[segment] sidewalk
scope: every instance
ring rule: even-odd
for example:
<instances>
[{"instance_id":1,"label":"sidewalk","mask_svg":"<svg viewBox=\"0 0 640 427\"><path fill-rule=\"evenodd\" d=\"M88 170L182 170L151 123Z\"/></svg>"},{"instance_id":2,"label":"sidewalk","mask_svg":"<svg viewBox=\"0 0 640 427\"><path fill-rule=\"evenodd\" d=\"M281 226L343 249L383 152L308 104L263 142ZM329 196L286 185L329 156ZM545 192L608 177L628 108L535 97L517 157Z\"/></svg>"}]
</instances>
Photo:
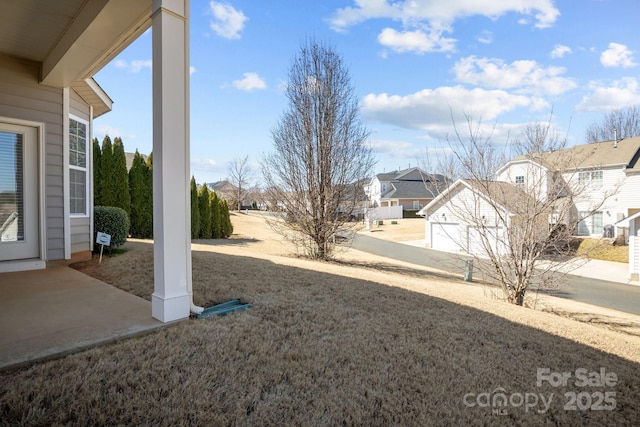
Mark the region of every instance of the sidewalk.
<instances>
[{"instance_id":1,"label":"sidewalk","mask_svg":"<svg viewBox=\"0 0 640 427\"><path fill-rule=\"evenodd\" d=\"M598 260L593 259L586 261L580 261L574 266L569 265L561 269L574 276L585 277L619 283L640 286L640 282L629 279L629 265L626 263ZM418 240L399 242L408 245L418 247L426 248L426 242L423 238L422 240Z\"/></svg>"},{"instance_id":2,"label":"sidewalk","mask_svg":"<svg viewBox=\"0 0 640 427\"><path fill-rule=\"evenodd\" d=\"M598 260L593 259L586 261L583 265L568 273L577 276L586 277L637 286L640 286L640 282L629 279L629 265L626 263Z\"/></svg>"}]
</instances>

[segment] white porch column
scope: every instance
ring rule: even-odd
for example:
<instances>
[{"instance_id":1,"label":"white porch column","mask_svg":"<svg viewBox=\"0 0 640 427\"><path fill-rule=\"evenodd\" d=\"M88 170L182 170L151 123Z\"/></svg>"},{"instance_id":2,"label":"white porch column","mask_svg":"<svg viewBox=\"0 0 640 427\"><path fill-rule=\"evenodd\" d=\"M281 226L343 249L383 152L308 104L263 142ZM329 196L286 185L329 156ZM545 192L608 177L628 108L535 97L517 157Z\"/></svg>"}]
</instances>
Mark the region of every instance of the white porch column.
<instances>
[{"instance_id":1,"label":"white porch column","mask_svg":"<svg viewBox=\"0 0 640 427\"><path fill-rule=\"evenodd\" d=\"M189 119L189 22L188 18L189 0L153 0L152 23L153 67L153 145L154 289L152 296L152 316L164 322L185 318L189 316L191 299L190 295L192 272L191 268L190 207L189 176L190 172Z\"/></svg>"}]
</instances>

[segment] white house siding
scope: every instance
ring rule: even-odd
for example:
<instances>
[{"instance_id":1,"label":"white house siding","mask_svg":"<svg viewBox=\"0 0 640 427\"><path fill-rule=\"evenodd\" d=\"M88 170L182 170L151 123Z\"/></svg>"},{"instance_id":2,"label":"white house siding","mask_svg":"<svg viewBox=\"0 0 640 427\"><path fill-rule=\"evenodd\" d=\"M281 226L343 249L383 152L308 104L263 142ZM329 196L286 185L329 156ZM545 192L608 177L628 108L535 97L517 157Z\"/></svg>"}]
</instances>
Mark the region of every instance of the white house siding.
<instances>
[{"instance_id":1,"label":"white house siding","mask_svg":"<svg viewBox=\"0 0 640 427\"><path fill-rule=\"evenodd\" d=\"M624 211L625 217L634 213L640 211L640 173L632 173L630 174L625 174L624 184L617 196L618 201L617 202L620 206L619 211Z\"/></svg>"},{"instance_id":2,"label":"white house siding","mask_svg":"<svg viewBox=\"0 0 640 427\"><path fill-rule=\"evenodd\" d=\"M90 207L89 214L85 217L70 217L70 224L71 254L89 251L92 249L91 244L92 239L91 232L91 223L92 207ZM89 122L89 126L87 138L88 142L88 150L87 155L89 178L88 183L89 189L88 196L91 200L93 194L91 190L93 183L92 177L93 175L91 168L92 154L92 143L91 139L93 134L91 126L90 106L73 90L70 90L70 114ZM89 205L92 206L92 201Z\"/></svg>"},{"instance_id":3,"label":"white house siding","mask_svg":"<svg viewBox=\"0 0 640 427\"><path fill-rule=\"evenodd\" d=\"M485 224L490 226L496 223L496 212L487 201L478 194L462 184L458 184L457 188L448 194L451 196L444 198L438 203L430 208L426 217L425 236L427 244L433 247L432 240L432 227L442 223L456 224L457 229L454 233L452 225L447 225L446 227L450 234L454 234L454 240L458 240L457 245L464 250L469 249L468 239L468 227L473 225L472 217L481 218L484 216ZM443 246L453 246L444 243Z\"/></svg>"},{"instance_id":4,"label":"white house siding","mask_svg":"<svg viewBox=\"0 0 640 427\"><path fill-rule=\"evenodd\" d=\"M377 205L378 206L380 205L381 191L381 184L378 178L374 176L368 190L369 192L369 197L373 206Z\"/></svg>"},{"instance_id":5,"label":"white house siding","mask_svg":"<svg viewBox=\"0 0 640 427\"><path fill-rule=\"evenodd\" d=\"M45 256L47 260L64 259L63 179L62 98L62 90L42 85L38 81L40 71L38 65L25 61L12 59L0 56L0 116L5 117L44 123L45 161Z\"/></svg>"},{"instance_id":6,"label":"white house siding","mask_svg":"<svg viewBox=\"0 0 640 427\"><path fill-rule=\"evenodd\" d=\"M597 169L589 169L589 171L596 170L602 170L602 188L594 188L590 185L584 188L578 182L579 172L566 173L562 175L564 179L571 182L577 193L575 201L576 214L582 211L589 212L595 209L598 212L602 212L602 220L603 226L610 225L615 223L628 215L630 207L640 205L637 201L639 193L632 194L634 188L638 191L639 185L637 181L640 177L629 179L628 180L622 166ZM591 220L587 219L585 227L579 227L578 233L582 235L588 234L601 237L602 233L592 229Z\"/></svg>"},{"instance_id":7,"label":"white house siding","mask_svg":"<svg viewBox=\"0 0 640 427\"><path fill-rule=\"evenodd\" d=\"M511 163L497 176L497 180L512 183L510 184L516 185L516 176L524 176L525 184L523 189L527 190L532 196L541 200L545 200L548 190L548 182L547 175L548 171L537 164L527 161L521 161L523 162Z\"/></svg>"}]
</instances>

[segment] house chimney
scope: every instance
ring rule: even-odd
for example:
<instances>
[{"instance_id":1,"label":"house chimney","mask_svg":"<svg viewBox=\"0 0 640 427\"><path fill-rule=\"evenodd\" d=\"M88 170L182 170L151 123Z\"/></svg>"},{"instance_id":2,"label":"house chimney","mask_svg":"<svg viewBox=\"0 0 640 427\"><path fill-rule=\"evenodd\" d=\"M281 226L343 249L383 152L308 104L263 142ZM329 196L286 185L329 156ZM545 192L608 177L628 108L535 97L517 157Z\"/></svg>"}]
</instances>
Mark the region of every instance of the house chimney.
<instances>
[{"instance_id":1,"label":"house chimney","mask_svg":"<svg viewBox=\"0 0 640 427\"><path fill-rule=\"evenodd\" d=\"M614 148L617 148L618 144L617 130L616 128L612 129L614 130Z\"/></svg>"}]
</instances>

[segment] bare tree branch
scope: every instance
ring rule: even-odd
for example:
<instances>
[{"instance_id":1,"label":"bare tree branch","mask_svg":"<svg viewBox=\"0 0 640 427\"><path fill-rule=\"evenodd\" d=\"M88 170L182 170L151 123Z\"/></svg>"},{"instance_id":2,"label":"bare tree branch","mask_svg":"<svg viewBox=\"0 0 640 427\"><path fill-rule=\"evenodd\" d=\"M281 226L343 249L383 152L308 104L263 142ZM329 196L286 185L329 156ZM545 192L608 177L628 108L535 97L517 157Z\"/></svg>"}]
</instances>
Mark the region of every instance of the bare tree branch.
<instances>
[{"instance_id":1,"label":"bare tree branch","mask_svg":"<svg viewBox=\"0 0 640 427\"><path fill-rule=\"evenodd\" d=\"M591 124L586 132L586 140L590 143L613 140L615 138L620 139L640 136L640 108L634 105L626 108L613 110L608 112L601 122Z\"/></svg>"},{"instance_id":2,"label":"bare tree branch","mask_svg":"<svg viewBox=\"0 0 640 427\"><path fill-rule=\"evenodd\" d=\"M371 150L366 143L369 133L359 119L359 105L348 72L339 56L330 48L315 42L308 42L294 59L290 68L286 94L289 100L289 106L272 132L274 151L265 156L262 167L268 200L272 201L275 207L283 212L286 226L310 238L309 255L323 258L331 256L335 234L351 217L358 201L359 192L357 187L361 179L370 175L374 162Z\"/></svg>"},{"instance_id":3,"label":"bare tree branch","mask_svg":"<svg viewBox=\"0 0 640 427\"><path fill-rule=\"evenodd\" d=\"M240 211L242 207L242 202L248 194L248 189L253 172L248 160L248 155L243 158L235 158L228 163L229 182L236 188L234 200L232 201L233 205L237 206L237 210Z\"/></svg>"},{"instance_id":4,"label":"bare tree branch","mask_svg":"<svg viewBox=\"0 0 640 427\"><path fill-rule=\"evenodd\" d=\"M485 278L500 285L507 300L512 303L523 305L526 291L532 288L550 288L559 279L558 270L570 261L570 242L583 221L600 211L618 190L621 183L607 189L594 186L595 178L601 178L596 152L603 146L589 144L566 149L566 140L551 132L551 123L535 123L528 126L521 137L508 144L499 144L492 140L491 135L483 136L478 132L479 126L467 117L467 136L456 129L455 138L448 140L450 155L442 163L442 175L455 178L448 181L437 203L428 209L430 227L442 227L429 232L448 233L448 237L456 242L461 249L470 253L476 258L476 263ZM514 159L506 158L505 146L521 154ZM458 227L444 226L459 223Z\"/></svg>"}]
</instances>

